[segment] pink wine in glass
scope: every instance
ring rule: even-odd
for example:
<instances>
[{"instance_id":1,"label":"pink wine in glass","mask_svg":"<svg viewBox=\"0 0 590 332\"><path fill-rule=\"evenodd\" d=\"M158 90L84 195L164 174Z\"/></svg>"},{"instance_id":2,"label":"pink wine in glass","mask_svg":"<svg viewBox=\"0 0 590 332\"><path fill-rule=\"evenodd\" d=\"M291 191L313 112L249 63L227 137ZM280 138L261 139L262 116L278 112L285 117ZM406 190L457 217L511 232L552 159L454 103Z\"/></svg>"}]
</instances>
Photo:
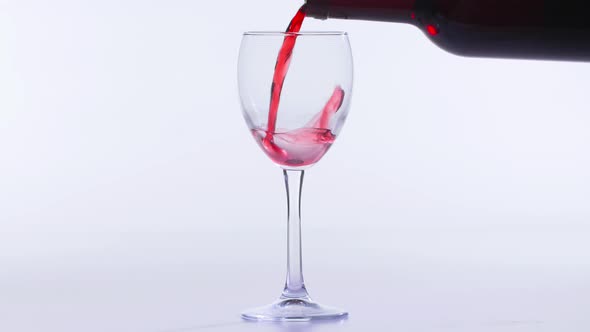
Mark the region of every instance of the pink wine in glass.
<instances>
[{"instance_id":1,"label":"pink wine in glass","mask_svg":"<svg viewBox=\"0 0 590 332\"><path fill-rule=\"evenodd\" d=\"M267 128L263 129L259 128L252 130L253 135L268 156L276 163L283 166L300 167L312 165L321 159L335 140L335 136L329 128L331 118L341 106L344 98L344 90L340 87L336 87L331 97L321 112L314 117L305 127L294 130L278 132L276 126L281 95L284 82L288 72L293 52L300 29L306 16L306 8L304 4L299 10L291 21L286 31L286 35L278 55L271 88L271 97Z\"/></svg>"},{"instance_id":2,"label":"pink wine in glass","mask_svg":"<svg viewBox=\"0 0 590 332\"><path fill-rule=\"evenodd\" d=\"M337 87L326 105L305 127L294 130L282 132L272 132L268 130L256 129L252 130L254 137L267 155L276 163L283 166L296 167L302 167L312 165L319 161L330 148L336 137L328 128L332 117L338 110L341 106L345 95L341 87Z\"/></svg>"},{"instance_id":3,"label":"pink wine in glass","mask_svg":"<svg viewBox=\"0 0 590 332\"><path fill-rule=\"evenodd\" d=\"M296 130L290 131L283 133L274 133L271 135L266 131L259 129L255 129L252 131L256 141L260 144L267 155L278 165L292 167L302 167L312 165L319 161L328 150L336 138L329 129L311 128L301 128ZM268 148L265 144L265 139L272 135L272 148Z\"/></svg>"}]
</instances>

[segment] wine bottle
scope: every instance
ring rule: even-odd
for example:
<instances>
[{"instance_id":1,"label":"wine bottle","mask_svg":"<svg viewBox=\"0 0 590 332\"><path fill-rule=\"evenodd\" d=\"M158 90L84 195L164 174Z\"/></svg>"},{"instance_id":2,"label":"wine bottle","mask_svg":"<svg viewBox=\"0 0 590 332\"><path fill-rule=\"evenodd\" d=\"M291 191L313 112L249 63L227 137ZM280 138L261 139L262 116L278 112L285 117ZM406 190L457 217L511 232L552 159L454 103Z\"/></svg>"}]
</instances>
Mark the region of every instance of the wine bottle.
<instances>
[{"instance_id":1,"label":"wine bottle","mask_svg":"<svg viewBox=\"0 0 590 332\"><path fill-rule=\"evenodd\" d=\"M411 24L420 28L434 44L451 53L464 56L532 59L583 61L590 61L590 1L586 0L306 0L307 16L324 20L329 18L394 22Z\"/></svg>"}]
</instances>

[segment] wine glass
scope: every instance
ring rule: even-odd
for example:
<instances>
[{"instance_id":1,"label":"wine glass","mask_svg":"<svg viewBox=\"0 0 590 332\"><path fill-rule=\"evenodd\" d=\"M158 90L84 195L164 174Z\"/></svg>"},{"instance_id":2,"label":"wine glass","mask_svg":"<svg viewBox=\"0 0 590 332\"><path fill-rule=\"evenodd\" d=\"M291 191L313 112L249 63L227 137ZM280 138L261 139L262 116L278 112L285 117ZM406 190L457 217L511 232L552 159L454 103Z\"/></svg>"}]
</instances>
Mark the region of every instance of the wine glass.
<instances>
[{"instance_id":1,"label":"wine glass","mask_svg":"<svg viewBox=\"0 0 590 332\"><path fill-rule=\"evenodd\" d=\"M287 275L284 289L279 299L272 304L242 312L242 318L252 320L285 321L301 321L342 318L348 315L345 311L320 305L311 299L304 284L302 271L301 230L301 192L305 170L317 163L330 148L339 134L349 111L353 79L353 64L351 50L347 34L343 32L301 32L297 33L267 32L248 32L243 35L239 58L238 75L239 89L243 115L254 139L271 160L283 169L287 195Z\"/></svg>"}]
</instances>

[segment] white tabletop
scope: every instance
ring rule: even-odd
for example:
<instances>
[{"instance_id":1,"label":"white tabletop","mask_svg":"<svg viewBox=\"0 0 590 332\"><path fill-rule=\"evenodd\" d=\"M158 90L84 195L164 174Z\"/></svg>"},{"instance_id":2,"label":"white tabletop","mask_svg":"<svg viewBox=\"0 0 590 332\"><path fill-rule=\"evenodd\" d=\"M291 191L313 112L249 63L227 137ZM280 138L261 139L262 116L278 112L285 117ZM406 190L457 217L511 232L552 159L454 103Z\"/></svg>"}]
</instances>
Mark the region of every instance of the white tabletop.
<instances>
[{"instance_id":1,"label":"white tabletop","mask_svg":"<svg viewBox=\"0 0 590 332\"><path fill-rule=\"evenodd\" d=\"M272 301L281 291L283 273L282 236L267 233L251 241L247 240L255 231L195 233L68 234L46 234L39 240L48 245L57 240L80 247L77 253L52 250L21 260L16 252L0 276L0 330L14 332L52 331L69 332L119 331L164 332L217 331L504 331L532 332L555 331L581 332L590 329L588 267L581 260L587 253L571 255L576 247L584 244L584 234L557 232L477 232L465 230L432 231L402 230L386 235L377 231L369 242L365 237L369 231L331 233L320 229L311 229L305 243L305 266L308 288L316 301L347 309L350 313L349 320L332 323L254 323L242 321L239 316L240 310ZM551 248L551 242L566 238L571 241L560 248ZM420 251L426 243L430 251Z\"/></svg>"}]
</instances>

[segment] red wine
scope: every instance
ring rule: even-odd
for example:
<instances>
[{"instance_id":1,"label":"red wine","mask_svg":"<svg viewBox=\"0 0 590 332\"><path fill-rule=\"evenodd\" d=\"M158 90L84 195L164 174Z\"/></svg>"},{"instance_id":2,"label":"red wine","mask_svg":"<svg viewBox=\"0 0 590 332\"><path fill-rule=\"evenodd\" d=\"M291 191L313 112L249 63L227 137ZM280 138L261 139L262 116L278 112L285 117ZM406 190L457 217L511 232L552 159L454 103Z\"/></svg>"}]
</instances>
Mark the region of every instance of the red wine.
<instances>
[{"instance_id":1,"label":"red wine","mask_svg":"<svg viewBox=\"0 0 590 332\"><path fill-rule=\"evenodd\" d=\"M278 55L271 87L271 96L268 120L266 129L253 129L252 132L255 138L267 155L276 163L283 166L300 167L314 164L326 153L336 138L329 128L331 118L340 108L344 99L344 91L340 87L336 87L331 97L323 109L307 123L305 127L294 130L278 132L276 126L282 90L284 82L288 73L290 63L299 32L306 16L306 6L304 5L297 13L288 26L284 40Z\"/></svg>"},{"instance_id":2,"label":"red wine","mask_svg":"<svg viewBox=\"0 0 590 332\"><path fill-rule=\"evenodd\" d=\"M590 1L586 0L307 0L307 16L323 19L332 18L386 21L412 24L423 30L433 43L450 53L465 56L583 61L590 61Z\"/></svg>"},{"instance_id":3,"label":"red wine","mask_svg":"<svg viewBox=\"0 0 590 332\"><path fill-rule=\"evenodd\" d=\"M345 93L340 87L337 87L323 109L302 128L289 131L278 132L260 129L256 129L252 130L254 137L266 154L276 163L283 166L298 167L308 166L317 163L329 149L334 141L336 137L328 128L332 117L340 108L344 99Z\"/></svg>"},{"instance_id":4,"label":"red wine","mask_svg":"<svg viewBox=\"0 0 590 332\"><path fill-rule=\"evenodd\" d=\"M306 8L304 4L296 14L291 21L286 31L287 35L285 37L276 62L271 89L271 98L267 132L271 133L275 131L278 111L282 89L290 64L293 51L296 41L306 15Z\"/></svg>"},{"instance_id":5,"label":"red wine","mask_svg":"<svg viewBox=\"0 0 590 332\"><path fill-rule=\"evenodd\" d=\"M270 135L266 130L256 129L252 131L254 137L266 153L275 163L283 166L296 167L308 166L314 164L322 158L324 154L328 151L334 141L335 137L329 129L313 128L302 128L284 133L272 133L272 145L265 144L266 138Z\"/></svg>"}]
</instances>

